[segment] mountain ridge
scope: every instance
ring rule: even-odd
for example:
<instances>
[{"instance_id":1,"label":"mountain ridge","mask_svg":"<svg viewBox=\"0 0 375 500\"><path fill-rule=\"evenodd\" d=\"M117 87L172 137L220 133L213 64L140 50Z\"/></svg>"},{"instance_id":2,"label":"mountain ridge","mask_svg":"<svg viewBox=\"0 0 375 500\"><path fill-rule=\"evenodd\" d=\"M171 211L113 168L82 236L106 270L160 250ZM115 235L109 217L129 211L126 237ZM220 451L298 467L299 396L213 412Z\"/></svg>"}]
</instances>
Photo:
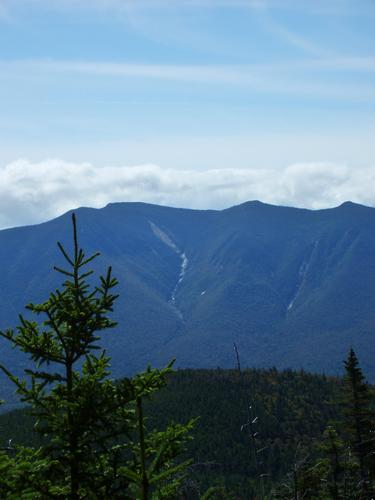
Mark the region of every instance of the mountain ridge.
<instances>
[{"instance_id":1,"label":"mountain ridge","mask_svg":"<svg viewBox=\"0 0 375 500\"><path fill-rule=\"evenodd\" d=\"M349 200L345 201L334 207L320 208L316 209L303 207L294 207L290 205L279 205L263 202L259 200L250 200L221 209L208 209L196 208L178 207L153 203L136 201L138 202L110 202L102 207L91 207L85 205L70 209L63 213L51 219L39 222L22 225L8 227L0 229L0 232L23 228L33 227L50 223L51 221L65 217L71 213L83 210L99 211L118 206L123 206L156 207L162 209L197 212L219 212L230 211L241 207L260 206L264 206L273 207L279 209L291 209L297 211L302 211L315 213L319 212L336 210L347 207L356 207L368 209L372 209L375 208L369 205L353 202Z\"/></svg>"},{"instance_id":2,"label":"mountain ridge","mask_svg":"<svg viewBox=\"0 0 375 500\"><path fill-rule=\"evenodd\" d=\"M200 210L170 207L141 203L112 203L101 209L82 207L40 224L0 230L0 327L4 329L17 325L17 315L26 303L43 301L62 281L51 268L61 263L56 244L57 240L71 248L71 212L77 215L80 243L87 253L99 251L102 256L93 263L94 271L103 272L109 264L120 281L118 302L113 316L119 323L117 330L103 335L103 344L112 356L115 377L144 368L148 363L160 365L175 357L179 367L230 367L234 364L232 345L236 341L244 365L257 367L302 368L318 372L337 373L349 347L354 346L370 379L375 380L373 361L375 354L375 209L348 202L334 208L319 210L298 209L264 204L256 200L222 210ZM8 358L19 374L26 362L1 341L0 362Z\"/></svg>"}]
</instances>

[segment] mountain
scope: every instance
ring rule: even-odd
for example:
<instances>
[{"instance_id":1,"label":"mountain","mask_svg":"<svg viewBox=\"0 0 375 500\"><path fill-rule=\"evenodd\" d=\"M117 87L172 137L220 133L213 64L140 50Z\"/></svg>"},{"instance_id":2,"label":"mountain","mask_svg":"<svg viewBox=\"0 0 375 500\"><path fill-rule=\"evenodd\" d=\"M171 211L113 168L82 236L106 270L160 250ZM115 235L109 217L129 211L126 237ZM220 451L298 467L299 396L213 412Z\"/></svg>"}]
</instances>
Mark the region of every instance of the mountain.
<instances>
[{"instance_id":1,"label":"mountain","mask_svg":"<svg viewBox=\"0 0 375 500\"><path fill-rule=\"evenodd\" d=\"M111 354L114 376L120 376L143 368L149 363L160 365L175 357L179 367L230 367L234 365L233 342L237 344L243 365L258 367L264 366L291 367L335 374L341 370L342 361L351 345L356 349L363 368L371 380L375 378L375 209L347 202L337 208L317 211L274 206L252 201L222 211L181 209L137 203L115 203L102 209L82 208L77 210L80 243L87 252L101 251L101 257L94 262L94 269L103 273L109 264L120 282L118 299L114 315L119 324L116 330L103 334L102 343ZM67 214L43 224L0 231L0 328L14 327L26 303L42 301L61 281L61 277L52 267L62 263L56 244L58 240L71 248L71 216ZM24 367L25 359L1 341L0 361L18 372Z\"/></svg>"}]
</instances>

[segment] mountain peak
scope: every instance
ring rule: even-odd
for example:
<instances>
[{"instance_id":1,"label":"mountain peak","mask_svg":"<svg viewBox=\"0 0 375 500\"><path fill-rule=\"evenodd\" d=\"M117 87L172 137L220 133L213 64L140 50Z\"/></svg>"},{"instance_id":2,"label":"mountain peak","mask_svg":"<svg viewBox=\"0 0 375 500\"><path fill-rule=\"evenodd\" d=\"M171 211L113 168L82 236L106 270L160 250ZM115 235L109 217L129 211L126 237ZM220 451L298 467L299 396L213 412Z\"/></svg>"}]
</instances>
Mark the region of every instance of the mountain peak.
<instances>
[{"instance_id":1,"label":"mountain peak","mask_svg":"<svg viewBox=\"0 0 375 500\"><path fill-rule=\"evenodd\" d=\"M335 208L342 210L350 211L351 210L357 210L370 209L370 211L373 207L357 203L350 201L345 201L337 207Z\"/></svg>"},{"instance_id":2,"label":"mountain peak","mask_svg":"<svg viewBox=\"0 0 375 500\"><path fill-rule=\"evenodd\" d=\"M353 207L358 206L362 206L360 205L348 200L349 201L346 201L340 204L337 208Z\"/></svg>"}]
</instances>

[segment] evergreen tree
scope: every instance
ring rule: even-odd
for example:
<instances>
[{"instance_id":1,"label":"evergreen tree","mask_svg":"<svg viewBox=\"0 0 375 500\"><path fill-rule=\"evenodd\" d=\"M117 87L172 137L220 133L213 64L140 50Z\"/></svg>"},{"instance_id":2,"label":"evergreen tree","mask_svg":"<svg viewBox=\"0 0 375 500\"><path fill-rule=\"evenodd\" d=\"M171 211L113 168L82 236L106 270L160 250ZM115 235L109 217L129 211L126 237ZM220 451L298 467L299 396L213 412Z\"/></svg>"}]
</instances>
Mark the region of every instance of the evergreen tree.
<instances>
[{"instance_id":1,"label":"evergreen tree","mask_svg":"<svg viewBox=\"0 0 375 500\"><path fill-rule=\"evenodd\" d=\"M340 485L344 467L342 461L343 449L344 445L342 441L339 437L336 431L332 426L328 426L324 433L324 441L321 447L323 452L328 456L329 464L329 474L327 480L327 488L333 500L339 500L340 496Z\"/></svg>"},{"instance_id":2,"label":"evergreen tree","mask_svg":"<svg viewBox=\"0 0 375 500\"><path fill-rule=\"evenodd\" d=\"M4 498L12 491L14 483L13 481L12 474L13 464L11 459L7 453L10 449L10 446L4 448L0 448L0 498ZM0 400L0 405L2 405L4 401Z\"/></svg>"},{"instance_id":3,"label":"evergreen tree","mask_svg":"<svg viewBox=\"0 0 375 500\"><path fill-rule=\"evenodd\" d=\"M318 480L315 483L315 493L318 498L328 498L334 500L347 499L348 484L346 484L344 478L347 479L346 472L346 463L344 458L345 454L345 447L343 442L334 428L330 424L324 432L322 443L318 446L319 450L323 455L317 459L312 468Z\"/></svg>"},{"instance_id":4,"label":"evergreen tree","mask_svg":"<svg viewBox=\"0 0 375 500\"><path fill-rule=\"evenodd\" d=\"M358 462L360 481L360 488L365 497L370 495L371 484L374 480L375 440L375 415L373 407L373 396L362 372L356 355L353 349L350 349L348 356L344 364L345 368L344 387L344 396L342 401L344 420L344 430L347 436L347 439L352 451Z\"/></svg>"},{"instance_id":5,"label":"evergreen tree","mask_svg":"<svg viewBox=\"0 0 375 500\"><path fill-rule=\"evenodd\" d=\"M78 244L76 221L73 213L73 250L71 255L59 242L59 248L66 262L66 268L54 268L66 278L62 290L55 290L43 304L30 304L26 307L33 313L44 318L41 324L20 316L20 325L16 331L10 330L0 333L4 338L29 355L35 366L26 370L27 380L15 377L5 366L0 367L16 385L22 401L27 404L36 420L35 430L43 437L40 449L20 448L14 458L0 454L0 469L3 474L0 480L1 498L67 498L74 500L84 498L103 499L166 498L174 498L183 478L183 473L186 463L176 464L175 459L182 449L192 422L187 425L171 425L163 432L146 432L142 401L167 383L166 379L172 368L172 364L161 370L149 369L131 379L124 379L117 383L109 378L109 357L98 346L98 333L116 325L110 318L116 296L112 291L118 282L112 276L110 267L97 286L90 286L87 279L93 273L85 268L98 254L87 257Z\"/></svg>"}]
</instances>

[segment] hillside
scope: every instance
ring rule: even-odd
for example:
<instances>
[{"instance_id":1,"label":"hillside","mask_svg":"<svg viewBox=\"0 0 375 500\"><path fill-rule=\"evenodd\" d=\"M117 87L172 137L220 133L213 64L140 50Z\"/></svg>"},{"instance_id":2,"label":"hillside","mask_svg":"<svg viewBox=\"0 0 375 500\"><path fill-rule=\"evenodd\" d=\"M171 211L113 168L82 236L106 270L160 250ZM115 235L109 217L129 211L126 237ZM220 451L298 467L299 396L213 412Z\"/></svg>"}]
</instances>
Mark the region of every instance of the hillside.
<instances>
[{"instance_id":1,"label":"hillside","mask_svg":"<svg viewBox=\"0 0 375 500\"><path fill-rule=\"evenodd\" d=\"M189 473L189 482L193 491L217 484L237 493L237 498L248 498L256 477L254 451L246 431L240 428L248 421L247 406L251 402L253 416L257 417L256 430L259 434L256 445L258 450L263 449L260 455L260 473L267 474L266 488L281 481L291 469L296 458L313 460L316 452L315 445L322 437L324 429L329 421L337 418L337 408L333 403L340 390L340 381L306 373L289 371L280 372L271 370L246 370L241 377L236 370L180 370L172 377L168 386L149 402L146 409L150 428L163 429L170 421L185 422L192 418L199 416L187 454L194 461ZM38 440L33 431L33 420L22 410L0 415L0 447L6 445L11 437L14 444L38 445Z\"/></svg>"},{"instance_id":2,"label":"hillside","mask_svg":"<svg viewBox=\"0 0 375 500\"><path fill-rule=\"evenodd\" d=\"M375 209L348 203L333 209L313 211L248 202L222 211L187 210L136 203L111 204L102 209L80 208L77 212L81 245L89 252L100 250L101 256L94 265L101 272L110 264L120 282L118 299L114 315L119 324L116 330L103 336L102 342L113 358L112 366L115 376L122 376L143 368L149 363L159 366L175 356L180 367L232 367L234 361L232 343L237 342L244 366L294 368L335 374L341 370L342 362L350 345L355 348L370 380L375 380L375 332ZM14 327L26 303L42 301L62 281L52 268L61 262L56 243L59 239L69 247L71 232L70 213L43 224L0 231L0 328ZM0 360L19 373L27 362L1 341ZM9 386L4 386L2 397L9 398Z\"/></svg>"}]
</instances>

